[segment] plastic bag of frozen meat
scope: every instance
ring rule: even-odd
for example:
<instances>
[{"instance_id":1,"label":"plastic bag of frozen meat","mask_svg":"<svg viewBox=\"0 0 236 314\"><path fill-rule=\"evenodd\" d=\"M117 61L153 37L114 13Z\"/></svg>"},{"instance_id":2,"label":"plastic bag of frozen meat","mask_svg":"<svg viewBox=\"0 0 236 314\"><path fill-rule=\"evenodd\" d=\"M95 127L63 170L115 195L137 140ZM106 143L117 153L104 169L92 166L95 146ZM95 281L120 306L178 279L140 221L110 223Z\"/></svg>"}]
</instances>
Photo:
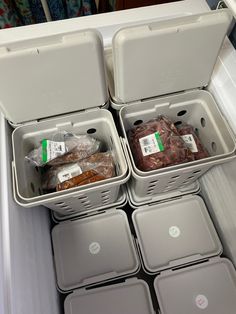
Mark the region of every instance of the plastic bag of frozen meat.
<instances>
[{"instance_id":1,"label":"plastic bag of frozen meat","mask_svg":"<svg viewBox=\"0 0 236 314\"><path fill-rule=\"evenodd\" d=\"M193 126L185 123L183 123L178 127L178 131L182 138L193 154L194 156L194 160L198 160L204 158L209 157L209 153L208 152L201 142L199 138L194 130Z\"/></svg>"},{"instance_id":2,"label":"plastic bag of frozen meat","mask_svg":"<svg viewBox=\"0 0 236 314\"><path fill-rule=\"evenodd\" d=\"M42 182L43 190L47 192L52 191L56 189L58 191L68 189L74 187L96 182L116 176L115 175L115 165L113 157L111 152L101 152L93 155L78 162L74 163L51 167L45 172L42 178Z\"/></svg>"},{"instance_id":3,"label":"plastic bag of frozen meat","mask_svg":"<svg viewBox=\"0 0 236 314\"><path fill-rule=\"evenodd\" d=\"M43 139L38 147L32 150L26 157L31 163L37 166L42 166L42 167L46 165L50 166L61 165L78 161L88 157L100 150L100 141L88 135L77 135L64 131L55 134L49 139Z\"/></svg>"},{"instance_id":4,"label":"plastic bag of frozen meat","mask_svg":"<svg viewBox=\"0 0 236 314\"><path fill-rule=\"evenodd\" d=\"M149 171L183 163L194 160L194 156L180 136L178 131L173 122L167 117L163 115L159 115L158 117L147 122L143 123L132 129L128 133L129 142L136 166L142 171Z\"/></svg>"}]
</instances>

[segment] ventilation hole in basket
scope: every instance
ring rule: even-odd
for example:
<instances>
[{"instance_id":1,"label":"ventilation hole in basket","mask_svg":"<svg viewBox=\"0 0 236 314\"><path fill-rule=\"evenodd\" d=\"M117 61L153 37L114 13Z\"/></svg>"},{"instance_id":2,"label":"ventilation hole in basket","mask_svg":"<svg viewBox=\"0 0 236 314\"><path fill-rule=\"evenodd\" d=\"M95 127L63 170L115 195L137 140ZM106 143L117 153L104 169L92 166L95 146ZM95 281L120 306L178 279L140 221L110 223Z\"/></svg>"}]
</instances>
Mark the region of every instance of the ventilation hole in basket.
<instances>
[{"instance_id":1,"label":"ventilation hole in basket","mask_svg":"<svg viewBox=\"0 0 236 314\"><path fill-rule=\"evenodd\" d=\"M192 173L195 174L202 172L201 171L201 170L197 170Z\"/></svg>"},{"instance_id":2,"label":"ventilation hole in basket","mask_svg":"<svg viewBox=\"0 0 236 314\"><path fill-rule=\"evenodd\" d=\"M170 185L176 184L174 183L177 181L174 180L167 183Z\"/></svg>"},{"instance_id":3,"label":"ventilation hole in basket","mask_svg":"<svg viewBox=\"0 0 236 314\"><path fill-rule=\"evenodd\" d=\"M201 118L201 121L200 119L202 127L205 127L206 126L206 122L204 118Z\"/></svg>"},{"instance_id":4,"label":"ventilation hole in basket","mask_svg":"<svg viewBox=\"0 0 236 314\"><path fill-rule=\"evenodd\" d=\"M63 202L58 202L54 204L58 206L65 205L65 203Z\"/></svg>"},{"instance_id":5,"label":"ventilation hole in basket","mask_svg":"<svg viewBox=\"0 0 236 314\"><path fill-rule=\"evenodd\" d=\"M62 205L61 208L64 209L66 209L70 207L67 205Z\"/></svg>"},{"instance_id":6,"label":"ventilation hole in basket","mask_svg":"<svg viewBox=\"0 0 236 314\"><path fill-rule=\"evenodd\" d=\"M100 192L103 194L109 194L111 192L108 190Z\"/></svg>"},{"instance_id":7,"label":"ventilation hole in basket","mask_svg":"<svg viewBox=\"0 0 236 314\"><path fill-rule=\"evenodd\" d=\"M33 192L34 193L35 192L35 188L33 182L32 184L32 181L30 185Z\"/></svg>"},{"instance_id":8,"label":"ventilation hole in basket","mask_svg":"<svg viewBox=\"0 0 236 314\"><path fill-rule=\"evenodd\" d=\"M132 124L136 126L142 124L143 122L143 120L137 120Z\"/></svg>"},{"instance_id":9,"label":"ventilation hole in basket","mask_svg":"<svg viewBox=\"0 0 236 314\"><path fill-rule=\"evenodd\" d=\"M95 128L91 128L87 130L88 135L89 134L93 134L96 133L97 130Z\"/></svg>"},{"instance_id":10,"label":"ventilation hole in basket","mask_svg":"<svg viewBox=\"0 0 236 314\"><path fill-rule=\"evenodd\" d=\"M148 187L149 191L151 189L153 189L157 186L155 185L149 185Z\"/></svg>"},{"instance_id":11,"label":"ventilation hole in basket","mask_svg":"<svg viewBox=\"0 0 236 314\"><path fill-rule=\"evenodd\" d=\"M80 196L82 197L78 197L78 200L84 201L82 200L86 201L88 197L86 196Z\"/></svg>"},{"instance_id":12,"label":"ventilation hole in basket","mask_svg":"<svg viewBox=\"0 0 236 314\"><path fill-rule=\"evenodd\" d=\"M149 195L153 194L153 191L149 191L148 190L147 195Z\"/></svg>"},{"instance_id":13,"label":"ventilation hole in basket","mask_svg":"<svg viewBox=\"0 0 236 314\"><path fill-rule=\"evenodd\" d=\"M177 176L172 176L171 179L176 179L180 177L179 175L175 175Z\"/></svg>"},{"instance_id":14,"label":"ventilation hole in basket","mask_svg":"<svg viewBox=\"0 0 236 314\"><path fill-rule=\"evenodd\" d=\"M197 128L195 128L195 132L198 137L199 137L199 129Z\"/></svg>"},{"instance_id":15,"label":"ventilation hole in basket","mask_svg":"<svg viewBox=\"0 0 236 314\"><path fill-rule=\"evenodd\" d=\"M212 142L211 145L213 151L216 152L217 148L217 146L215 142Z\"/></svg>"},{"instance_id":16,"label":"ventilation hole in basket","mask_svg":"<svg viewBox=\"0 0 236 314\"><path fill-rule=\"evenodd\" d=\"M186 114L188 112L185 110L183 110L179 112L178 111L177 116L182 116Z\"/></svg>"},{"instance_id":17,"label":"ventilation hole in basket","mask_svg":"<svg viewBox=\"0 0 236 314\"><path fill-rule=\"evenodd\" d=\"M153 180L155 181L150 181L150 184L155 184L160 180Z\"/></svg>"},{"instance_id":18,"label":"ventilation hole in basket","mask_svg":"<svg viewBox=\"0 0 236 314\"><path fill-rule=\"evenodd\" d=\"M173 124L177 127L181 125L182 123L182 121L178 121Z\"/></svg>"},{"instance_id":19,"label":"ventilation hole in basket","mask_svg":"<svg viewBox=\"0 0 236 314\"><path fill-rule=\"evenodd\" d=\"M193 176L188 177L189 181L190 180L194 178L196 177Z\"/></svg>"}]
</instances>

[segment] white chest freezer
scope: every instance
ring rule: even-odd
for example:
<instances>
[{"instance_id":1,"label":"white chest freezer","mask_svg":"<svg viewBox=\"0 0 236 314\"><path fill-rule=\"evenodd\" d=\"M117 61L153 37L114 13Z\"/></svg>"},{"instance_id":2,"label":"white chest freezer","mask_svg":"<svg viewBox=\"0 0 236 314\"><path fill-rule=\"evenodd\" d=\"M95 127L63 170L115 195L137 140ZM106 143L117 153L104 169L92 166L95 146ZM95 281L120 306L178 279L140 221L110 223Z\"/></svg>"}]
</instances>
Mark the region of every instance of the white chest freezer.
<instances>
[{"instance_id":1,"label":"white chest freezer","mask_svg":"<svg viewBox=\"0 0 236 314\"><path fill-rule=\"evenodd\" d=\"M51 227L49 211L44 207L29 209L20 207L13 201L11 185L11 174L10 167L11 155L10 138L11 132L7 123L1 113L0 124L0 231L0 312L6 314L58 314L63 312L58 292L56 288L56 284L51 243ZM105 47L109 46L114 33L122 27L131 24L142 24L148 21L161 20L169 18L206 12L209 8L205 0L187 0L169 4L88 17L6 30L0 30L0 46L15 41L31 40L42 37L76 31L83 29L96 28L102 33ZM236 180L235 161L222 167L218 167L202 178L201 186L210 209L217 225L226 254L236 264L236 223L235 206L236 198L235 194ZM236 130L235 118L236 112L234 101L236 97L236 53L227 38L218 60L209 88L217 100L223 113L231 125L232 129Z\"/></svg>"}]
</instances>

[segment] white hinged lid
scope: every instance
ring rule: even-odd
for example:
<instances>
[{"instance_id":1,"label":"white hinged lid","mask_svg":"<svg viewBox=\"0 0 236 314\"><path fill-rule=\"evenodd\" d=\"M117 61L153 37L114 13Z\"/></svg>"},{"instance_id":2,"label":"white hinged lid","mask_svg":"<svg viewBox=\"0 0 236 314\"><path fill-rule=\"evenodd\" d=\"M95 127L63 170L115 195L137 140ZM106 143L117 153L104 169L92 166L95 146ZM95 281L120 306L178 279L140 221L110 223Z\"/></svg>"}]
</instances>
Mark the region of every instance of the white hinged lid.
<instances>
[{"instance_id":1,"label":"white hinged lid","mask_svg":"<svg viewBox=\"0 0 236 314\"><path fill-rule=\"evenodd\" d=\"M129 27L121 30L117 32L113 39L113 66L109 57L107 63L109 76L114 75L114 82L110 82L110 91L115 101L125 103L175 92L185 90L207 86L210 79L219 51L232 19L229 10L220 10L201 14L182 17L139 26Z\"/></svg>"},{"instance_id":2,"label":"white hinged lid","mask_svg":"<svg viewBox=\"0 0 236 314\"><path fill-rule=\"evenodd\" d=\"M140 267L138 256L129 226L128 219L124 211L120 210L116 210L113 208L101 213L76 220L61 223L54 227L52 231L52 238L54 253L55 265L58 285L61 290L66 291L102 282L136 273Z\"/></svg>"},{"instance_id":3,"label":"white hinged lid","mask_svg":"<svg viewBox=\"0 0 236 314\"><path fill-rule=\"evenodd\" d=\"M156 273L162 270L194 262L218 255L222 253L222 246L208 213L205 205L202 199L198 195L186 196L179 199L172 200L147 207L141 207L134 211L132 217L144 265L146 270L151 273Z\"/></svg>"},{"instance_id":4,"label":"white hinged lid","mask_svg":"<svg viewBox=\"0 0 236 314\"><path fill-rule=\"evenodd\" d=\"M139 279L133 278L125 281L124 283L116 284L89 290L76 290L65 299L65 314L94 314L92 313L101 314L154 314L151 296L149 288L146 282Z\"/></svg>"},{"instance_id":5,"label":"white hinged lid","mask_svg":"<svg viewBox=\"0 0 236 314\"><path fill-rule=\"evenodd\" d=\"M162 274L155 279L154 286L159 303L160 309L162 314L169 314L176 313L198 314L202 313L207 314L236 314L236 273L233 264L228 260L224 258L213 259L208 262L181 269L171 272Z\"/></svg>"},{"instance_id":6,"label":"white hinged lid","mask_svg":"<svg viewBox=\"0 0 236 314\"><path fill-rule=\"evenodd\" d=\"M19 42L13 42L5 46L0 46L0 107L3 111L7 119L15 124L38 119L105 105L108 98L105 77L103 50L103 46L102 41L98 32L94 30L86 30L78 32L49 36L41 38Z\"/></svg>"}]
</instances>

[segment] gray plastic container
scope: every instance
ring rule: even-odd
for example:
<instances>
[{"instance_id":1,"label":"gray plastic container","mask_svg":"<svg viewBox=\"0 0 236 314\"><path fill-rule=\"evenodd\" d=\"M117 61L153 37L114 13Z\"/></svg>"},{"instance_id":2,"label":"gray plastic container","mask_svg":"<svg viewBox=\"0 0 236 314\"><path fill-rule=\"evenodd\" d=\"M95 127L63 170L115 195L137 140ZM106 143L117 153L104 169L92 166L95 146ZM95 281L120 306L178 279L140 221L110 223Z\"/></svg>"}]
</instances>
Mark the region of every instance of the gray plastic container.
<instances>
[{"instance_id":1,"label":"gray plastic container","mask_svg":"<svg viewBox=\"0 0 236 314\"><path fill-rule=\"evenodd\" d=\"M159 204L146 207L142 207L134 211L132 217L137 237L137 242L140 250L145 271L150 274L157 273L165 269L173 268L182 265L193 263L222 253L222 246L203 201L200 197L196 196L185 196L179 199L164 202Z\"/></svg>"},{"instance_id":2,"label":"gray plastic container","mask_svg":"<svg viewBox=\"0 0 236 314\"><path fill-rule=\"evenodd\" d=\"M211 94L205 90L210 81L215 64L224 39L233 18L228 10L219 10L196 15L192 15L125 28L118 31L113 38L112 51L106 51L106 59L110 94L112 99L111 104L115 109L120 110L119 114L123 133L128 150L131 163L132 181L130 183L137 198L142 198L180 189L191 184L212 167L230 160L235 157L236 148L234 136L218 107L216 102ZM183 122L188 123L198 130L199 136L203 144L210 153L210 157L203 159L146 172L139 170L135 163L127 137L127 131L139 123L146 122L160 114L168 115L174 122ZM212 42L209 46L209 37Z\"/></svg>"},{"instance_id":3,"label":"gray plastic container","mask_svg":"<svg viewBox=\"0 0 236 314\"><path fill-rule=\"evenodd\" d=\"M56 270L58 287L62 291L69 291L76 288L88 286L118 278L134 274L139 271L140 264L134 240L131 234L127 217L123 210L110 209L105 212L72 221L63 222L54 227L52 231L52 238L54 253L55 266Z\"/></svg>"},{"instance_id":4,"label":"gray plastic container","mask_svg":"<svg viewBox=\"0 0 236 314\"><path fill-rule=\"evenodd\" d=\"M82 289L75 291L66 298L64 305L65 310L65 314L78 314L76 313L85 314L92 313L101 314L154 314L154 312L150 294L148 286L143 280L139 280L135 278L127 280L124 283L112 285L87 291Z\"/></svg>"},{"instance_id":5,"label":"gray plastic container","mask_svg":"<svg viewBox=\"0 0 236 314\"><path fill-rule=\"evenodd\" d=\"M174 271L164 272L159 276L157 276L154 282L155 289L161 311L161 314L198 314L202 313L207 314L236 314L236 273L232 264L228 259L216 258L208 262Z\"/></svg>"},{"instance_id":6,"label":"gray plastic container","mask_svg":"<svg viewBox=\"0 0 236 314\"><path fill-rule=\"evenodd\" d=\"M87 210L116 203L121 185L128 181L130 175L123 149L111 113L103 109L108 107L108 96L104 63L104 51L101 35L95 30L84 30L82 31L50 35L31 40L13 41L0 48L2 52L0 56L0 90L1 98L0 107L8 121L16 128L12 135L13 160L12 164L14 197L17 203L25 207L33 207L37 205L43 205L62 214L70 214L83 210ZM38 169L25 160L30 151L40 146L43 139L50 139L57 133L63 131L76 134L91 134L102 142L102 151L111 151L116 165L116 177L63 191L43 195L41 180Z\"/></svg>"},{"instance_id":7,"label":"gray plastic container","mask_svg":"<svg viewBox=\"0 0 236 314\"><path fill-rule=\"evenodd\" d=\"M122 186L120 189L117 201L115 203L101 206L102 207L97 207L87 210L85 209L79 210L73 213L69 213L66 215L61 214L56 211L51 211L52 218L54 221L54 222L58 223L62 221L68 220L83 216L88 216L92 214L90 213L95 213L99 211L103 211L109 208L122 208L126 205L127 201L127 194L125 186Z\"/></svg>"},{"instance_id":8,"label":"gray plastic container","mask_svg":"<svg viewBox=\"0 0 236 314\"><path fill-rule=\"evenodd\" d=\"M134 209L141 207L139 206L151 205L155 203L170 199L178 198L179 197L190 194L198 194L200 191L200 186L198 181L196 181L189 185L186 185L176 190L171 190L171 191L159 194L155 194L151 196L147 195L143 198L136 195L134 189L133 190L132 180L131 180L126 184L127 190L128 202L130 206Z\"/></svg>"}]
</instances>

